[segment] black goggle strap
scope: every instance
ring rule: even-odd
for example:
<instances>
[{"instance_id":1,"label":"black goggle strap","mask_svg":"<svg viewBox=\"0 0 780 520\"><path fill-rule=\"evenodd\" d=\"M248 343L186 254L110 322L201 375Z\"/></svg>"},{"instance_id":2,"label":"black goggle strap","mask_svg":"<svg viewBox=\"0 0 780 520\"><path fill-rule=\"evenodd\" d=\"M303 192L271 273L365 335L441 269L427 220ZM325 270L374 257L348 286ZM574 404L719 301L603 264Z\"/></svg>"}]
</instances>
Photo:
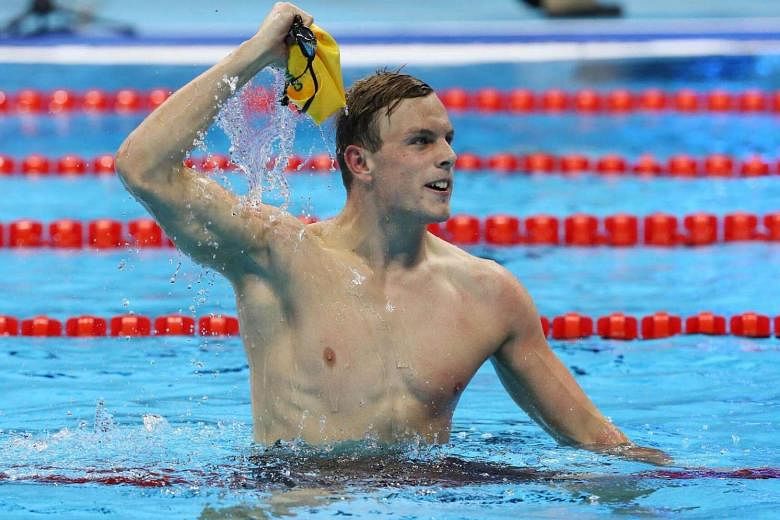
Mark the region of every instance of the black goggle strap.
<instances>
[{"instance_id":1,"label":"black goggle strap","mask_svg":"<svg viewBox=\"0 0 780 520\"><path fill-rule=\"evenodd\" d=\"M307 65L301 74L295 77L286 79L284 88L285 92L280 101L280 105L287 106L289 103L289 98L286 93L288 87L296 82L308 72L310 73L314 86L314 91L311 96L306 102L303 107L300 108L300 111L305 113L308 109L313 101L319 89L319 83L313 68L314 56L307 58Z\"/></svg>"},{"instance_id":2,"label":"black goggle strap","mask_svg":"<svg viewBox=\"0 0 780 520\"><path fill-rule=\"evenodd\" d=\"M299 47L302 53L307 59L307 65L301 74L293 78L288 78L285 82L285 92L280 101L280 105L287 106L289 103L289 98L286 93L288 87L299 80L308 71L311 75L314 86L314 91L312 95L300 109L300 111L305 113L308 109L313 101L319 89L319 83L313 68L313 63L316 53L316 39L312 31L303 25L302 19L296 15L289 32L289 37L295 40Z\"/></svg>"}]
</instances>

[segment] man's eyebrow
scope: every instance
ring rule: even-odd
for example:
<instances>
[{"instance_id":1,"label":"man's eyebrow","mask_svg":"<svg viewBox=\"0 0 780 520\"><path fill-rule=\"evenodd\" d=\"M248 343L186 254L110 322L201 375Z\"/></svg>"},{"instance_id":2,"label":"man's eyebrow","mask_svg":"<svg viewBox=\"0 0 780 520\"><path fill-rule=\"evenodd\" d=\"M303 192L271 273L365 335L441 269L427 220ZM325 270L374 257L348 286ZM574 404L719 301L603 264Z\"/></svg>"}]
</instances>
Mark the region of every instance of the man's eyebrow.
<instances>
[{"instance_id":1,"label":"man's eyebrow","mask_svg":"<svg viewBox=\"0 0 780 520\"><path fill-rule=\"evenodd\" d=\"M423 135L428 136L432 136L436 135L436 132L428 128L424 128L412 128L408 130L405 135L408 136ZM444 134L451 139L454 137L454 129L448 129Z\"/></svg>"}]
</instances>

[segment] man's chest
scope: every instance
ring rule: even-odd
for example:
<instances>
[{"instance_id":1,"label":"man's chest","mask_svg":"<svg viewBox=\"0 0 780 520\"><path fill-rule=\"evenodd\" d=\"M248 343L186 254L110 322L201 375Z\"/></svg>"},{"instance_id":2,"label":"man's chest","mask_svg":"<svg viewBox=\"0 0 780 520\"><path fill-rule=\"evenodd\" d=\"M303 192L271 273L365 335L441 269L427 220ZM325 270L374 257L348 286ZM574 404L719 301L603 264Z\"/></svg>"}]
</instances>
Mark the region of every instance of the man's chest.
<instances>
[{"instance_id":1,"label":"man's chest","mask_svg":"<svg viewBox=\"0 0 780 520\"><path fill-rule=\"evenodd\" d=\"M308 372L334 378L347 387L372 386L387 388L424 402L442 402L456 398L479 367L502 341L502 333L490 313L490 305L474 294L466 294L449 284L438 286L434 284L392 287L379 291L333 290L328 297L303 308L298 317L298 349L302 364Z\"/></svg>"}]
</instances>

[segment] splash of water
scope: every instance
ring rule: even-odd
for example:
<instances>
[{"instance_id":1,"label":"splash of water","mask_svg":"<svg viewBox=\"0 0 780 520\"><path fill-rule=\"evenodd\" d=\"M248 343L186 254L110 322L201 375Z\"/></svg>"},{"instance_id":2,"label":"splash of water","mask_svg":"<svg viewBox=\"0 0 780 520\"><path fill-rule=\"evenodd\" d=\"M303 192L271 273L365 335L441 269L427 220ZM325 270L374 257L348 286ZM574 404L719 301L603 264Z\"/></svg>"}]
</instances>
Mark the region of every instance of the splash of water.
<instances>
[{"instance_id":1,"label":"splash of water","mask_svg":"<svg viewBox=\"0 0 780 520\"><path fill-rule=\"evenodd\" d=\"M251 108L251 96L258 95L251 82L240 89L237 94L226 101L217 118L217 124L227 135L231 144L229 150L231 160L248 180L249 190L241 202L250 206L256 206L262 201L264 193L276 190L284 201L280 207L285 210L290 200L290 190L284 173L289 158L292 154L296 127L299 118L292 111L273 102L268 102L268 113L259 126L255 128ZM284 86L284 74L279 70L271 69L274 93L281 93Z\"/></svg>"}]
</instances>

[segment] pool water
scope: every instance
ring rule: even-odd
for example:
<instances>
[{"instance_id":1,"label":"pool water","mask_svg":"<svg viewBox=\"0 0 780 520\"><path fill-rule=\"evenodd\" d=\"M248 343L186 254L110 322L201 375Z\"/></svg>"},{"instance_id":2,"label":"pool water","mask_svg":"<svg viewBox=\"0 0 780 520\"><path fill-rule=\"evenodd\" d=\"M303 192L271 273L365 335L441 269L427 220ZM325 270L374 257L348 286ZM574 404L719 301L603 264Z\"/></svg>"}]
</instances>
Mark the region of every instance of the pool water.
<instances>
[{"instance_id":1,"label":"pool water","mask_svg":"<svg viewBox=\"0 0 780 520\"><path fill-rule=\"evenodd\" d=\"M661 469L557 445L506 396L490 365L482 368L466 389L454 416L451 443L437 448L412 445L389 452L366 441L358 446L336 446L322 453L297 445L267 448L252 445L247 364L239 338L192 337L134 338L0 338L0 517L15 518L51 515L74 518L263 517L293 514L308 518L348 515L384 518L486 518L640 516L733 517L749 510L753 518L774 517L780 468L777 368L780 358L777 340L679 335L661 340L621 342L594 337L577 341L551 341L551 345L598 406L636 442L661 448L673 455L676 465ZM474 253L501 262L526 285L544 316L574 311L595 317L619 310L637 316L663 310L687 316L707 309L728 316L751 310L772 316L780 314L775 287L780 274L780 251L774 243L736 243L697 248L472 247ZM26 318L41 313L60 318L87 313L107 317L130 311L153 316L175 312L199 316L213 312L236 313L229 284L172 250L63 251L2 249L0 256L0 313ZM777 149L776 115L650 114L581 116L574 114L521 116L453 113L457 151L488 154L500 151L637 155L648 150L661 159L681 151L695 156L724 151L740 158L756 151L773 159ZM623 211L642 216L657 210L677 215L706 210L719 216L739 209L761 214L777 210L777 176L749 179L692 179L469 173L458 174L452 211L484 217L493 213L569 215L580 211L602 216ZM58 218L131 220L146 214L114 178L24 178L18 175L1 179L0 223L26 217L48 222ZM36 151L52 156L75 152L87 157L115 150L141 116L75 114L61 117L8 115L0 118L0 152L19 157ZM742 80L732 88L776 88L775 59L730 59L685 65L676 60L658 66L655 78L639 63L604 63L615 73L604 87L686 86L708 91L722 84L718 72L740 68ZM69 67L68 75L31 76L29 66L9 66L0 89L180 86L199 71L194 67L117 68ZM490 85L500 73L517 86L573 88L588 84L592 66L564 63L553 66L521 65L409 69L438 87ZM339 174L291 174L290 211L326 217L336 214L344 199ZM334 132L300 122L295 151L305 155L327 151ZM665 69L709 70L666 83ZM226 152L227 140L215 130L207 141L209 150ZM242 192L246 182L230 172L223 181ZM348 69L347 83L367 71Z\"/></svg>"}]
</instances>

